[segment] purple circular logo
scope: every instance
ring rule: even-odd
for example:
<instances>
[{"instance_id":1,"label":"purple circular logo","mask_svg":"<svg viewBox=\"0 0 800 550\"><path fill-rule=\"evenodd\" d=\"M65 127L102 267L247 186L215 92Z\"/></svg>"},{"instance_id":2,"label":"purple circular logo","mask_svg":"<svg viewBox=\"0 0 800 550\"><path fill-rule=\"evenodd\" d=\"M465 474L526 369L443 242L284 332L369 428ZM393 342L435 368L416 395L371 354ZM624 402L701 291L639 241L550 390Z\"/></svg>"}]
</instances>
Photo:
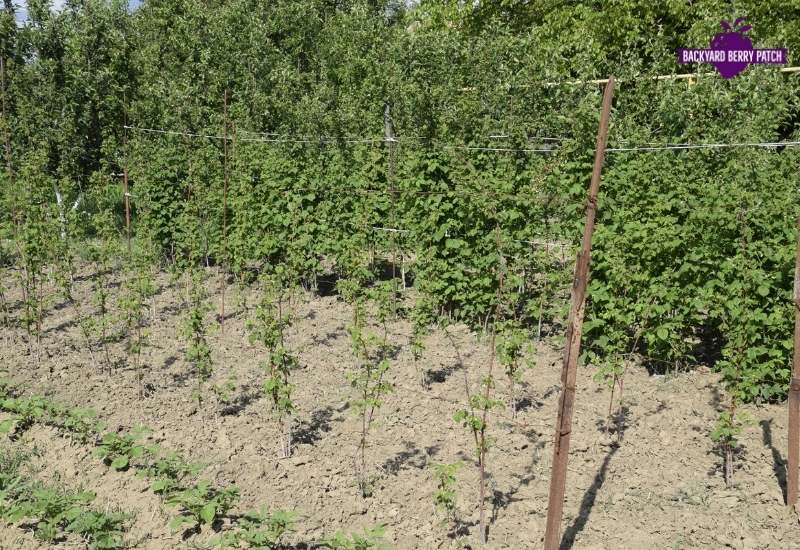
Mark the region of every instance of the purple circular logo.
<instances>
[{"instance_id":1,"label":"purple circular logo","mask_svg":"<svg viewBox=\"0 0 800 550\"><path fill-rule=\"evenodd\" d=\"M717 33L710 42L710 49L715 50L723 50L727 53L725 61L716 61L712 63L724 78L730 78L742 72L749 64L745 56L737 55L731 55L735 52L744 52L753 50L752 40L743 34L752 28L750 25L739 26L744 20L744 18L737 18L732 27L727 20L721 20L721 26L725 32Z\"/></svg>"}]
</instances>

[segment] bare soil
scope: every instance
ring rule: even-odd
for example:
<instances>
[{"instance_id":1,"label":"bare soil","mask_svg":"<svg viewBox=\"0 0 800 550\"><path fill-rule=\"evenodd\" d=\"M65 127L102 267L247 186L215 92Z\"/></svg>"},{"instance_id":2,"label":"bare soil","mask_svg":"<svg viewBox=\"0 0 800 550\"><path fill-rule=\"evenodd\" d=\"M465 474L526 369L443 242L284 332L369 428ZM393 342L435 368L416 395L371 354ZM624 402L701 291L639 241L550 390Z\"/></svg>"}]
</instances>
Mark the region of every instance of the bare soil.
<instances>
[{"instance_id":1,"label":"bare soil","mask_svg":"<svg viewBox=\"0 0 800 550\"><path fill-rule=\"evenodd\" d=\"M369 466L376 477L374 496L364 499L357 492L354 465L360 425L348 402L354 396L345 376L353 364L346 327L350 308L335 296L304 295L288 338L302 365L294 374L295 391L294 454L288 459L279 458L278 430L270 414L268 400L261 395L263 350L247 342L246 316L229 288L224 329L211 334L216 385L236 378L231 404L222 405L209 393L202 408L194 400L195 378L176 332L183 309L178 290L161 277L143 360L145 397L140 399L134 371L127 363L121 341L110 346L117 364L110 374L98 363L93 363L77 324L77 311L91 315L89 272L76 285L77 305L55 301L46 312L40 361L28 351L24 330L4 330L1 366L28 393L46 394L63 403L94 408L110 429L148 426L150 441L178 451L207 466L201 476L221 485L236 484L242 493L236 511L261 508L294 510L298 515L295 531L286 540L297 548L308 548L336 531L357 531L385 523L387 542L400 549L477 548L478 476L471 433L453 421L453 413L465 406L467 385L474 392L487 369L490 347L461 326L436 331L428 338L422 364L431 383L428 389L420 387L408 343L410 324L403 320L390 323L391 338L400 348L389 373L395 388L379 411L368 449ZM742 436L733 488L726 488L722 475L722 460L709 437L724 397L717 375L704 368L669 376L653 376L635 365L626 374L623 412L606 432L609 391L593 380L594 367L580 367L564 516L564 549L800 548L798 515L785 506L786 407L773 405L747 407L752 420ZM488 431L494 442L488 456L489 548L539 549L544 533L552 437L558 398L561 352L556 339L535 343L535 367L524 371L517 418L512 421L509 407L491 414ZM166 526L172 514L133 472L114 472L93 456L91 448L73 443L46 427L35 427L12 445L39 449L36 462L40 477L97 492L97 505L134 514L127 540L137 549L186 548L190 544ZM432 501L436 485L430 465L462 461L457 477L459 522L444 524ZM46 548L18 526L1 526L0 548ZM507 400L509 385L496 365L497 397ZM207 530L192 538L193 543L205 542L213 533ZM63 548L81 547L80 541L67 540ZM12 309L20 306L12 292Z\"/></svg>"}]
</instances>

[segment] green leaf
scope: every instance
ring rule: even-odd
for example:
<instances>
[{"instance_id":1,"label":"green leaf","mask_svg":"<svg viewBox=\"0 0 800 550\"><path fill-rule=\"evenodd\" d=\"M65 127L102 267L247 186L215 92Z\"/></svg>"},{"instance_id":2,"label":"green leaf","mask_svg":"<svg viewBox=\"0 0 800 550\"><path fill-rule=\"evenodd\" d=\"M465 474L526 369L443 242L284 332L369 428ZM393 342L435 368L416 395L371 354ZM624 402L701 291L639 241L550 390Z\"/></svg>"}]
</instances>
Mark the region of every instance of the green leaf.
<instances>
[{"instance_id":1,"label":"green leaf","mask_svg":"<svg viewBox=\"0 0 800 550\"><path fill-rule=\"evenodd\" d=\"M111 462L110 466L117 470L121 470L125 468L129 465L129 458L124 456L115 459Z\"/></svg>"},{"instance_id":2,"label":"green leaf","mask_svg":"<svg viewBox=\"0 0 800 550\"><path fill-rule=\"evenodd\" d=\"M168 525L174 531L178 530L184 525L188 523L192 524L195 523L191 518L183 515L179 515L171 519Z\"/></svg>"},{"instance_id":3,"label":"green leaf","mask_svg":"<svg viewBox=\"0 0 800 550\"><path fill-rule=\"evenodd\" d=\"M216 515L216 504L212 502L207 504L201 509L200 513L200 517L203 522L207 524L212 523Z\"/></svg>"},{"instance_id":4,"label":"green leaf","mask_svg":"<svg viewBox=\"0 0 800 550\"><path fill-rule=\"evenodd\" d=\"M16 423L16 418L8 419L0 422L0 433L7 433L11 431Z\"/></svg>"}]
</instances>

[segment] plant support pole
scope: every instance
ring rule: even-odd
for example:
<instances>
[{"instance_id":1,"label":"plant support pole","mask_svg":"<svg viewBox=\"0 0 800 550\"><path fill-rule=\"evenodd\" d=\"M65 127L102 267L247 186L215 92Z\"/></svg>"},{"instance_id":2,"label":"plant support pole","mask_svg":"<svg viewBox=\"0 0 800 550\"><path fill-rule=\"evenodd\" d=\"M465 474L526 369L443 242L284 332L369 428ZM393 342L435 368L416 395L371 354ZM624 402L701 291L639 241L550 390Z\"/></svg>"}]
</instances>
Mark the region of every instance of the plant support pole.
<instances>
[{"instance_id":1,"label":"plant support pole","mask_svg":"<svg viewBox=\"0 0 800 550\"><path fill-rule=\"evenodd\" d=\"M228 90L226 89L224 93L223 105L224 119L223 137L224 159L224 176L223 199L223 210L222 214L223 218L222 250L221 281L220 328L224 335L225 305L225 289L227 280L227 195L229 174L228 159L229 154L228 139Z\"/></svg>"},{"instance_id":2,"label":"plant support pole","mask_svg":"<svg viewBox=\"0 0 800 550\"><path fill-rule=\"evenodd\" d=\"M395 137L391 116L391 111L390 104L387 102L384 107L384 140L388 146L388 155L387 178L389 184L391 196L391 223L393 227L397 227L396 212L397 195L395 187L395 171L396 151L397 143ZM397 283L396 279L397 259L397 232L390 232L392 251L392 274L393 295L392 297L393 311L396 315ZM403 276L403 287L405 291L405 279Z\"/></svg>"},{"instance_id":3,"label":"plant support pole","mask_svg":"<svg viewBox=\"0 0 800 550\"><path fill-rule=\"evenodd\" d=\"M127 128L124 129L123 140L124 157L123 166L123 186L125 210L126 230L127 248L129 259L131 255L131 238L130 215L130 199L128 173L128 158L127 135Z\"/></svg>"},{"instance_id":4,"label":"plant support pole","mask_svg":"<svg viewBox=\"0 0 800 550\"><path fill-rule=\"evenodd\" d=\"M3 122L4 148L6 163L9 176L13 182L13 171L12 164L11 145L9 131L9 125L7 117L6 94L5 71L5 63L4 52L0 52L0 90L2 93L2 116Z\"/></svg>"},{"instance_id":5,"label":"plant support pole","mask_svg":"<svg viewBox=\"0 0 800 550\"><path fill-rule=\"evenodd\" d=\"M800 448L800 217L797 218L797 225L796 250L793 299L795 316L794 339L792 376L790 383L788 402L788 443L787 486L787 505L792 506L796 505L798 494L798 472Z\"/></svg>"},{"instance_id":6,"label":"plant support pole","mask_svg":"<svg viewBox=\"0 0 800 550\"><path fill-rule=\"evenodd\" d=\"M580 252L577 258L572 288L571 305L567 326L561 379L562 387L558 405L558 413L555 431L553 456L548 503L548 510L544 543L545 550L558 550L561 536L560 528L565 490L568 456L576 387L577 363L580 348L592 235L594 227L597 199L607 138L609 120L614 88L614 79L612 75L604 89L600 122L597 138L594 163L586 209L586 220Z\"/></svg>"}]
</instances>

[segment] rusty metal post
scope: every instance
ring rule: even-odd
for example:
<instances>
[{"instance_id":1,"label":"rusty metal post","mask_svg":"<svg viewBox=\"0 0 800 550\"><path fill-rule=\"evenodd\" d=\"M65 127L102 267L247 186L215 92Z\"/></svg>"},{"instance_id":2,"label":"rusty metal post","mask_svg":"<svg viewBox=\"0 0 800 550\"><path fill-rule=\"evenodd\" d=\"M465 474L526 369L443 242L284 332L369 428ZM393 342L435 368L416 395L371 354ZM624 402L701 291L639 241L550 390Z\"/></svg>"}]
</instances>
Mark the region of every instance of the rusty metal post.
<instances>
[{"instance_id":1,"label":"rusty metal post","mask_svg":"<svg viewBox=\"0 0 800 550\"><path fill-rule=\"evenodd\" d=\"M795 316L793 362L788 401L788 443L787 486L787 505L792 506L796 504L798 496L798 472L800 448L800 217L797 218L797 225L796 250L793 299Z\"/></svg>"},{"instance_id":2,"label":"rusty metal post","mask_svg":"<svg viewBox=\"0 0 800 550\"><path fill-rule=\"evenodd\" d=\"M575 274L572 287L571 307L567 326L561 378L562 388L558 405L558 414L555 431L553 456L548 503L548 510L544 543L545 550L558 550L561 536L560 528L564 498L570 437L575 398L577 364L580 348L592 235L594 227L597 199L607 138L609 120L614 88L614 79L612 75L604 89L600 122L597 138L594 163L586 209L586 221L582 239L581 249L576 261Z\"/></svg>"}]
</instances>

